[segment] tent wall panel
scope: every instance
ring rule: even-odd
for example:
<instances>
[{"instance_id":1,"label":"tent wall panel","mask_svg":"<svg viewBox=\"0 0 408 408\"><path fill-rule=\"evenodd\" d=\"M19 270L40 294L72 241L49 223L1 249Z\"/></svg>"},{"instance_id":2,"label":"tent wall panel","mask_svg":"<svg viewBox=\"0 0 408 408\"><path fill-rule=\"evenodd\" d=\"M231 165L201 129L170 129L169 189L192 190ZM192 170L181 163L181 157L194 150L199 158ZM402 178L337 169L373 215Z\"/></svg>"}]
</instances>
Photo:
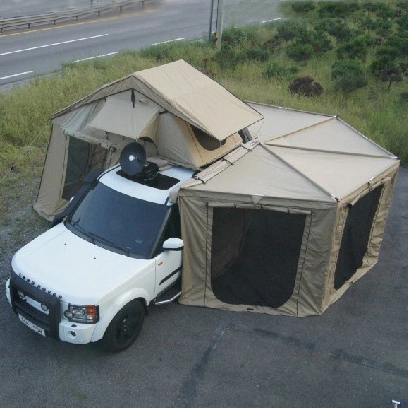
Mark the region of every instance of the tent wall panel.
<instances>
[{"instance_id":1,"label":"tent wall panel","mask_svg":"<svg viewBox=\"0 0 408 408\"><path fill-rule=\"evenodd\" d=\"M334 279L334 288L337 290L348 280L352 277L357 270L363 266L363 259L368 249L371 230L375 216L377 212L382 191L382 186L378 186L363 197L358 200L354 205L349 208L348 213L344 227L341 245L339 250L339 254Z\"/></svg>"},{"instance_id":2,"label":"tent wall panel","mask_svg":"<svg viewBox=\"0 0 408 408\"><path fill-rule=\"evenodd\" d=\"M211 284L212 290L216 297L225 303L256 305L277 308L286 303L293 293L297 273L306 216L301 214L293 214L257 209L217 208L213 213L211 268Z\"/></svg>"},{"instance_id":3,"label":"tent wall panel","mask_svg":"<svg viewBox=\"0 0 408 408\"><path fill-rule=\"evenodd\" d=\"M289 214L287 208L286 213L267 210L261 210L261 206L243 206L240 198L234 196L234 201L219 202L208 196L189 197L184 190L179 199L182 222L182 233L185 243L182 296L180 302L184 304L195 305L238 311L254 311L266 313L304 316L323 313L324 307L324 292L327 276L326 272L330 263L332 235L336 219L336 207L310 210L305 207L304 214ZM237 226L232 225L238 212L256 211L260 214L268 213L278 214L282 217L299 217L302 221L302 233L298 238L298 252L293 260L295 272L291 285L291 296L282 304L263 303L253 304L243 303L235 304L224 301L212 287L212 278L221 276L232 263L237 260L237 251L241 237L232 237L243 227L240 221ZM268 234L267 230L251 236L259 239L254 243L259 243L260 234ZM291 202L292 206L299 208L299 203ZM215 236L225 229L228 231L217 237ZM278 200L274 206L282 209ZM220 211L224 218L216 215ZM281 274L288 273L286 268ZM256 254L260 259L263 254ZM278 239L275 235L273 243ZM273 262L279 262L279 257ZM232 242L228 242L229 235ZM268 248L263 252L267 254ZM225 259L221 256L225 253ZM246 262L246 266L251 264Z\"/></svg>"},{"instance_id":4,"label":"tent wall panel","mask_svg":"<svg viewBox=\"0 0 408 408\"><path fill-rule=\"evenodd\" d=\"M362 266L355 272L351 278L347 281L337 290L335 290L334 283L334 276L332 276L331 291L329 302L326 307L339 299L351 285L367 273L371 268L375 266L378 261L381 245L385 231L386 221L391 204L392 194L396 180L398 168L398 162L396 165L389 169L386 173L381 175L374 180L373 185L376 188L381 187L381 194L378 205L377 211L374 217L365 255L362 261ZM359 199L363 194L359 194Z\"/></svg>"},{"instance_id":5,"label":"tent wall panel","mask_svg":"<svg viewBox=\"0 0 408 408\"><path fill-rule=\"evenodd\" d=\"M63 209L66 204L66 200L61 199L64 181L68 155L67 156L68 137L64 135L63 131L60 125L54 123L52 128L51 135L46 158L45 160L41 182L36 202L34 205L35 210L46 219L51 220Z\"/></svg>"},{"instance_id":6,"label":"tent wall panel","mask_svg":"<svg viewBox=\"0 0 408 408\"><path fill-rule=\"evenodd\" d=\"M206 240L207 218L208 206L200 199L192 198L179 200L179 207L181 218L181 232L184 240L183 263L182 290L182 297L183 303L201 306L205 306L205 295L207 263ZM188 274L183 272L188 270Z\"/></svg>"},{"instance_id":7,"label":"tent wall panel","mask_svg":"<svg viewBox=\"0 0 408 408\"><path fill-rule=\"evenodd\" d=\"M327 274L330 263L333 233L335 227L336 217L336 206L328 210L314 210L311 216L309 232L307 239L307 245L301 280L299 287L297 306L297 316L303 316L319 314L323 312Z\"/></svg>"}]
</instances>

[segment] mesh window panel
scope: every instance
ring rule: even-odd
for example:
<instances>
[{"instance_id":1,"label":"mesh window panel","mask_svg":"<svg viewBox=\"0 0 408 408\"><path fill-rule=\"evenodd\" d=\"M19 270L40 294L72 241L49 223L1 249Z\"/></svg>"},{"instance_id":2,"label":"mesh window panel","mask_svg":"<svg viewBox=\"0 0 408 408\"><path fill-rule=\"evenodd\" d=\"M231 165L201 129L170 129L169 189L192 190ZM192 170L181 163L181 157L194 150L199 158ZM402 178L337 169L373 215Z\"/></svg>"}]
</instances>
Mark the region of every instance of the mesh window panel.
<instances>
[{"instance_id":1,"label":"mesh window panel","mask_svg":"<svg viewBox=\"0 0 408 408\"><path fill-rule=\"evenodd\" d=\"M84 177L92 170L96 168L103 169L105 161L107 156L108 150L98 145L90 144L89 143L71 136L68 149L68 159L65 184L62 197L68 200L78 192L82 186Z\"/></svg>"},{"instance_id":2,"label":"mesh window panel","mask_svg":"<svg viewBox=\"0 0 408 408\"><path fill-rule=\"evenodd\" d=\"M65 182L62 197L67 200L74 196L75 194L80 188L82 184L82 177L87 173L90 150L90 144L84 141L70 136L68 150L68 157Z\"/></svg>"},{"instance_id":3,"label":"mesh window panel","mask_svg":"<svg viewBox=\"0 0 408 408\"><path fill-rule=\"evenodd\" d=\"M284 304L291 296L293 292L306 216L266 210L252 210L232 208L214 208L214 213L212 237L212 256L211 269L212 289L216 297L224 303L254 305L276 308Z\"/></svg>"},{"instance_id":4,"label":"mesh window panel","mask_svg":"<svg viewBox=\"0 0 408 408\"><path fill-rule=\"evenodd\" d=\"M339 289L345 282L351 278L354 274L362 265L363 260L368 248L369 238L372 225L378 206L383 186L379 186L360 199L355 205L350 208L346 220L336 268L334 283L335 289Z\"/></svg>"}]
</instances>

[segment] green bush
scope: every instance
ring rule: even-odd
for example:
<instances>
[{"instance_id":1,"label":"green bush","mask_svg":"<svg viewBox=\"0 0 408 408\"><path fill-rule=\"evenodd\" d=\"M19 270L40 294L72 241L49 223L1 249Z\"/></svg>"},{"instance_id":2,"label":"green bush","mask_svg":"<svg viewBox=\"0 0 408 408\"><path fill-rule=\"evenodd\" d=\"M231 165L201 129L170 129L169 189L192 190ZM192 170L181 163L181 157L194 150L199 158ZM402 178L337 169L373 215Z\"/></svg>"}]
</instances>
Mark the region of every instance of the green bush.
<instances>
[{"instance_id":1,"label":"green bush","mask_svg":"<svg viewBox=\"0 0 408 408\"><path fill-rule=\"evenodd\" d=\"M225 30L224 29L222 40L222 47L225 48L238 48L243 46L247 39L247 33L245 29L236 27L232 27Z\"/></svg>"},{"instance_id":2,"label":"green bush","mask_svg":"<svg viewBox=\"0 0 408 408\"><path fill-rule=\"evenodd\" d=\"M287 20L289 21L280 22L277 27L277 36L285 41L289 41L295 38L301 38L305 35L307 30L305 22L301 20Z\"/></svg>"},{"instance_id":3,"label":"green bush","mask_svg":"<svg viewBox=\"0 0 408 408\"><path fill-rule=\"evenodd\" d=\"M408 35L408 14L407 12L401 16L397 21L398 26L398 30L401 35L406 36Z\"/></svg>"},{"instance_id":4,"label":"green bush","mask_svg":"<svg viewBox=\"0 0 408 408\"><path fill-rule=\"evenodd\" d=\"M350 29L347 24L343 19L337 18L325 18L319 20L315 25L315 30L319 32L323 32L327 33L332 36L338 41L342 41L350 39L354 31Z\"/></svg>"},{"instance_id":5,"label":"green bush","mask_svg":"<svg viewBox=\"0 0 408 408\"><path fill-rule=\"evenodd\" d=\"M267 65L262 74L264 78L268 79L277 78L279 79L284 78L291 77L297 74L299 70L297 67L293 66L288 66L282 65L276 62L272 62Z\"/></svg>"},{"instance_id":6,"label":"green bush","mask_svg":"<svg viewBox=\"0 0 408 408\"><path fill-rule=\"evenodd\" d=\"M295 1L290 3L291 9L296 13L300 14L304 14L314 10L316 6L315 2L311 1Z\"/></svg>"},{"instance_id":7,"label":"green bush","mask_svg":"<svg viewBox=\"0 0 408 408\"><path fill-rule=\"evenodd\" d=\"M360 35L339 46L336 51L337 57L340 59L359 59L364 60L367 56L368 51L369 47L373 45L375 41L374 37L367 35Z\"/></svg>"},{"instance_id":8,"label":"green bush","mask_svg":"<svg viewBox=\"0 0 408 408\"><path fill-rule=\"evenodd\" d=\"M382 2L368 2L362 4L362 8L370 12L383 19L386 19L391 18L395 16L396 10L393 8L387 5Z\"/></svg>"},{"instance_id":9,"label":"green bush","mask_svg":"<svg viewBox=\"0 0 408 408\"><path fill-rule=\"evenodd\" d=\"M314 52L313 47L309 44L302 43L301 40L297 40L292 43L288 44L286 47L286 53L288 57L298 62L307 60L311 58L313 56Z\"/></svg>"},{"instance_id":10,"label":"green bush","mask_svg":"<svg viewBox=\"0 0 408 408\"><path fill-rule=\"evenodd\" d=\"M269 53L267 50L258 48L254 49L253 50L252 48L245 51L246 59L249 60L263 62L267 61L269 58Z\"/></svg>"},{"instance_id":11,"label":"green bush","mask_svg":"<svg viewBox=\"0 0 408 408\"><path fill-rule=\"evenodd\" d=\"M220 51L215 54L214 59L219 65L222 69L234 69L238 63L242 60L242 55L240 51L228 48L222 48Z\"/></svg>"},{"instance_id":12,"label":"green bush","mask_svg":"<svg viewBox=\"0 0 408 408\"><path fill-rule=\"evenodd\" d=\"M389 82L388 88L389 90L393 82L402 82L403 80L402 70L400 66L394 65L394 66L384 70L381 73L380 79L384 82Z\"/></svg>"},{"instance_id":13,"label":"green bush","mask_svg":"<svg viewBox=\"0 0 408 408\"><path fill-rule=\"evenodd\" d=\"M332 49L333 46L328 35L324 32L319 32L312 30L308 30L303 38L298 38L299 42L304 42L302 43L311 45L315 54L322 54Z\"/></svg>"},{"instance_id":14,"label":"green bush","mask_svg":"<svg viewBox=\"0 0 408 408\"><path fill-rule=\"evenodd\" d=\"M384 45L377 48L375 55L380 58L388 58L391 60L396 59L399 53L397 48L389 45Z\"/></svg>"},{"instance_id":15,"label":"green bush","mask_svg":"<svg viewBox=\"0 0 408 408\"><path fill-rule=\"evenodd\" d=\"M364 70L359 62L354 60L345 60L341 61L338 61L333 64L331 68L331 78L334 83L334 88L345 92L350 92L359 88L363 87L367 85L367 76Z\"/></svg>"},{"instance_id":16,"label":"green bush","mask_svg":"<svg viewBox=\"0 0 408 408\"><path fill-rule=\"evenodd\" d=\"M360 9L360 5L356 2L327 1L322 1L317 3L318 7L317 10L320 18L344 18L349 16L356 11Z\"/></svg>"},{"instance_id":17,"label":"green bush","mask_svg":"<svg viewBox=\"0 0 408 408\"><path fill-rule=\"evenodd\" d=\"M387 70L394 69L395 65L394 59L389 57L390 56L382 56L374 59L369 66L371 74L379 79L381 77L383 72Z\"/></svg>"},{"instance_id":18,"label":"green bush","mask_svg":"<svg viewBox=\"0 0 408 408\"><path fill-rule=\"evenodd\" d=\"M407 37L403 37L398 35L393 35L389 37L388 37L385 44L386 46L391 48L395 50L396 54L396 56L403 57L407 57L408 55L408 35Z\"/></svg>"}]
</instances>

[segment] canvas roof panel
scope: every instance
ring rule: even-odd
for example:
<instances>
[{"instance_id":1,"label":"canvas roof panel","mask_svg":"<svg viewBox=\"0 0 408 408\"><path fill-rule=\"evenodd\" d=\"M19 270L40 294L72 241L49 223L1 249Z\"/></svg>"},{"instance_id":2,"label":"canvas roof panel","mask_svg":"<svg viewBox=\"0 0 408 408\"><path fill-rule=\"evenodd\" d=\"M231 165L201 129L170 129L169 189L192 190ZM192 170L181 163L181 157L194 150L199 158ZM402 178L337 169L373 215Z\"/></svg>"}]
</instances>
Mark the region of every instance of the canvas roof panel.
<instances>
[{"instance_id":1,"label":"canvas roof panel","mask_svg":"<svg viewBox=\"0 0 408 408\"><path fill-rule=\"evenodd\" d=\"M236 195L263 196L277 198L286 198L313 201L333 202L333 198L326 192L297 171L288 165L261 145L259 145L235 162L234 164L227 167L204 184L196 185L188 188L197 191L203 191Z\"/></svg>"},{"instance_id":2,"label":"canvas roof panel","mask_svg":"<svg viewBox=\"0 0 408 408\"><path fill-rule=\"evenodd\" d=\"M263 115L263 119L260 121L248 127L248 129L252 135L262 142L266 142L298 131L301 129L307 128L326 121L330 120L332 116L323 115L312 113L293 110L275 106L264 105L260 104L250 103L251 106Z\"/></svg>"},{"instance_id":3,"label":"canvas roof panel","mask_svg":"<svg viewBox=\"0 0 408 408\"><path fill-rule=\"evenodd\" d=\"M355 191L363 185L369 183L372 179L397 163L394 157L381 157L359 156L337 153L333 153L318 151L310 151L298 149L275 146L268 146L266 147L279 156L287 163L313 181L335 197L341 199Z\"/></svg>"},{"instance_id":4,"label":"canvas roof panel","mask_svg":"<svg viewBox=\"0 0 408 408\"><path fill-rule=\"evenodd\" d=\"M365 137L345 123L337 118L332 118L329 120L318 123L313 126L303 129L283 137L265 142L269 145L288 146L314 150L318 150L330 152L339 152L372 156L393 157L391 154Z\"/></svg>"},{"instance_id":5,"label":"canvas roof panel","mask_svg":"<svg viewBox=\"0 0 408 408\"><path fill-rule=\"evenodd\" d=\"M174 107L177 112L171 112L183 118L219 140L223 140L242 129L262 119L262 115L248 105L237 98L216 82L212 80L182 60L138 72L133 75Z\"/></svg>"}]
</instances>

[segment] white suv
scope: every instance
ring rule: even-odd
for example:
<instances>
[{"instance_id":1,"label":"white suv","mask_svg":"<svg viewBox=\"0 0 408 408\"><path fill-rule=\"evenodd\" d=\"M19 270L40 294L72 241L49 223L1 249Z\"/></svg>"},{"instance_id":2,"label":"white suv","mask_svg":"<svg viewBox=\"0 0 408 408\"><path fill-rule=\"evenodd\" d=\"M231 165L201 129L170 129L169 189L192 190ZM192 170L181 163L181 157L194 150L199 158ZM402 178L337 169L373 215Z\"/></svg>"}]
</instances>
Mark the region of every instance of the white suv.
<instances>
[{"instance_id":1,"label":"white suv","mask_svg":"<svg viewBox=\"0 0 408 408\"><path fill-rule=\"evenodd\" d=\"M95 177L88 178L83 188L70 203L66 210L57 220L54 226L18 251L12 259L12 274L6 285L7 298L21 321L39 334L78 344L102 341L108 350L121 351L130 346L139 334L149 305L171 301L179 295L183 244L180 232L180 220L177 204L170 201L170 192L192 176L192 170L175 167L154 173L153 177L129 176L118 165Z\"/></svg>"}]
</instances>

